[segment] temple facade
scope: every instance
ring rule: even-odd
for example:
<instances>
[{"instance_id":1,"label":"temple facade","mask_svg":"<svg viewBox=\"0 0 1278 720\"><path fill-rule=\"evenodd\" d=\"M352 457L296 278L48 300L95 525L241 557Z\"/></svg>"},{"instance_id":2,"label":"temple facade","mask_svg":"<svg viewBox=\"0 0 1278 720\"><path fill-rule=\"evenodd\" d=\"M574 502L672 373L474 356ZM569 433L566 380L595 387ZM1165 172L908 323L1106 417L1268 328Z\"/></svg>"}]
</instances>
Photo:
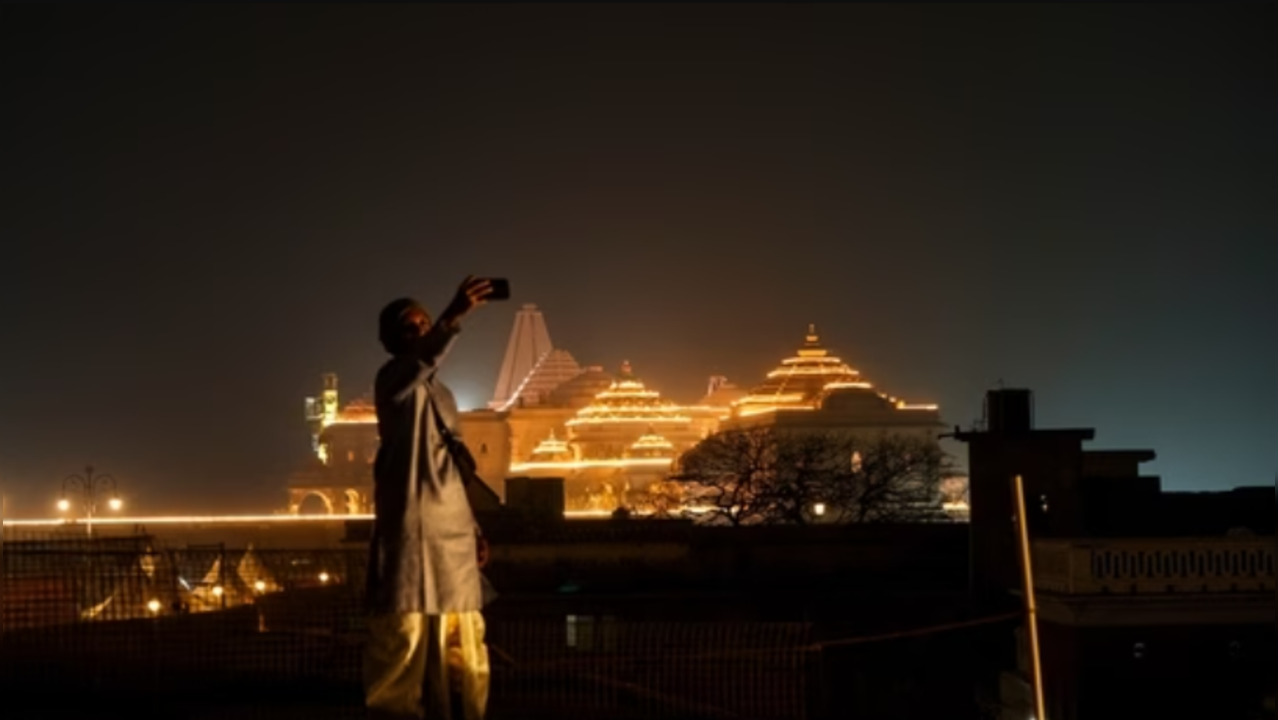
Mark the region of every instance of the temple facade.
<instances>
[{"instance_id":1,"label":"temple facade","mask_svg":"<svg viewBox=\"0 0 1278 720\"><path fill-rule=\"evenodd\" d=\"M553 345L542 313L532 304L518 310L493 397L485 408L461 413L460 432L476 459L479 474L502 496L507 477L563 478L566 510L578 514L607 513L620 507L652 509L678 491L666 478L679 456L719 429L769 426L788 432L904 433L936 438L942 427L937 405L908 403L875 389L861 374L823 346L814 326L810 326L801 347L748 391L719 376L711 377L704 396L692 405L675 402L644 381L627 361L611 374L599 366L580 366L569 352ZM367 399L340 406L335 376L328 375L320 396L306 401L314 458L308 467L294 474L289 483L289 512L299 513L309 498L314 511L342 514L371 512L372 465L378 444L375 414Z\"/></svg>"},{"instance_id":2,"label":"temple facade","mask_svg":"<svg viewBox=\"0 0 1278 720\"><path fill-rule=\"evenodd\" d=\"M730 408L705 405L684 406L662 397L659 391L649 388L635 373L628 362L623 362L617 374L586 404L572 410L572 415L549 417L544 410L540 415L549 421L536 424L541 436L527 434L519 438L506 475L528 477L559 477L565 480L565 508L577 512L609 512L619 507L642 507L650 503L653 489L661 490L674 460L716 429ZM532 430L532 424L522 420L520 410L510 411L509 426Z\"/></svg>"},{"instance_id":3,"label":"temple facade","mask_svg":"<svg viewBox=\"0 0 1278 720\"><path fill-rule=\"evenodd\" d=\"M915 435L935 438L944 426L936 404L910 403L878 390L856 370L823 346L814 325L809 325L804 341L793 356L783 359L780 365L768 372L763 382L732 404L731 412L722 425L726 428L771 426L783 431L832 431L862 434L885 433Z\"/></svg>"},{"instance_id":4,"label":"temple facade","mask_svg":"<svg viewBox=\"0 0 1278 720\"><path fill-rule=\"evenodd\" d=\"M319 397L306 399L306 420L310 429L313 456L306 466L290 476L288 487L288 513L296 514L306 511L328 514L362 514L372 512L372 468L379 443L374 406L368 398L358 398L341 407L338 392L338 380L335 374L323 376L323 390Z\"/></svg>"}]
</instances>

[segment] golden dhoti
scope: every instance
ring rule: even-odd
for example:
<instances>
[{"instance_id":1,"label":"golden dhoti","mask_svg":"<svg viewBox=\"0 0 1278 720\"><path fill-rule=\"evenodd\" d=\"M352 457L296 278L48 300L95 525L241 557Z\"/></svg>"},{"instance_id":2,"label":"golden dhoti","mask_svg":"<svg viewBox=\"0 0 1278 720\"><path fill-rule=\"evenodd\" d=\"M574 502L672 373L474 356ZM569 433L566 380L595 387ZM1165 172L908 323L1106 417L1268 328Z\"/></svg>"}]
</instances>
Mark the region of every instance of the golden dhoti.
<instances>
[{"instance_id":1,"label":"golden dhoti","mask_svg":"<svg viewBox=\"0 0 1278 720\"><path fill-rule=\"evenodd\" d=\"M474 611L437 615L407 613L376 616L369 620L370 632L364 660L365 699L374 719L483 720L487 706L491 669L484 640L485 626L481 612Z\"/></svg>"}]
</instances>

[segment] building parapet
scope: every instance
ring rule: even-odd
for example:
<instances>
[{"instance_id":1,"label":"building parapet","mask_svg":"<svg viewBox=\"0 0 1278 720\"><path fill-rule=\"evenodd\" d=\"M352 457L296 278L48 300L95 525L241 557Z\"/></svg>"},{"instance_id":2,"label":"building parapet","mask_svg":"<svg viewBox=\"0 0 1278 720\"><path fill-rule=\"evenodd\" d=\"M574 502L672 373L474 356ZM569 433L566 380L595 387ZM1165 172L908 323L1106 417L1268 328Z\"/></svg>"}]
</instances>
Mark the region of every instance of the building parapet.
<instances>
[{"instance_id":1,"label":"building parapet","mask_svg":"<svg viewBox=\"0 0 1278 720\"><path fill-rule=\"evenodd\" d=\"M1035 586L1040 592L1069 595L1137 595L1183 593L1253 593L1274 591L1274 538L1262 536L1248 537L1127 539L1081 539L1039 540L1034 543Z\"/></svg>"}]
</instances>

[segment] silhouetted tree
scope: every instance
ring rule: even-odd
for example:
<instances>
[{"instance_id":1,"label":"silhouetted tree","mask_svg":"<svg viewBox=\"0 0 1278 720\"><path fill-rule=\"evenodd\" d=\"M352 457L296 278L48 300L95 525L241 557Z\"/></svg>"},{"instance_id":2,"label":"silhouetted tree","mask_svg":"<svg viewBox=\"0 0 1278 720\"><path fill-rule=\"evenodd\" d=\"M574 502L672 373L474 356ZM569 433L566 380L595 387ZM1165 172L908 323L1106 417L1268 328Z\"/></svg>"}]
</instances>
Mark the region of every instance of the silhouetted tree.
<instances>
[{"instance_id":1,"label":"silhouetted tree","mask_svg":"<svg viewBox=\"0 0 1278 720\"><path fill-rule=\"evenodd\" d=\"M776 448L770 432L758 430L720 432L710 435L684 454L670 479L685 485L685 502L699 514L704 511L704 520L737 526L767 521L774 514L771 505L773 498L768 491L775 464L774 455Z\"/></svg>"},{"instance_id":2,"label":"silhouetted tree","mask_svg":"<svg viewBox=\"0 0 1278 720\"><path fill-rule=\"evenodd\" d=\"M909 522L941 520L945 518L941 505L941 483L952 474L952 461L935 441L922 437L902 434L882 434L865 438L853 436L847 439L845 450L849 463L846 474L832 476L825 489L828 493L827 514L833 522Z\"/></svg>"},{"instance_id":3,"label":"silhouetted tree","mask_svg":"<svg viewBox=\"0 0 1278 720\"><path fill-rule=\"evenodd\" d=\"M827 518L835 498L832 489L851 466L851 452L847 438L825 433L780 434L773 431L764 431L775 448L773 455L775 463L765 488L769 510L767 521L794 524L806 524Z\"/></svg>"},{"instance_id":4,"label":"silhouetted tree","mask_svg":"<svg viewBox=\"0 0 1278 720\"><path fill-rule=\"evenodd\" d=\"M739 525L761 523L806 524L811 523L912 522L942 519L940 484L948 476L952 464L937 443L928 438L899 434L859 435L844 433L777 431L769 427L722 431L708 437L682 457L671 479L684 484L686 504L699 507L705 521Z\"/></svg>"}]
</instances>

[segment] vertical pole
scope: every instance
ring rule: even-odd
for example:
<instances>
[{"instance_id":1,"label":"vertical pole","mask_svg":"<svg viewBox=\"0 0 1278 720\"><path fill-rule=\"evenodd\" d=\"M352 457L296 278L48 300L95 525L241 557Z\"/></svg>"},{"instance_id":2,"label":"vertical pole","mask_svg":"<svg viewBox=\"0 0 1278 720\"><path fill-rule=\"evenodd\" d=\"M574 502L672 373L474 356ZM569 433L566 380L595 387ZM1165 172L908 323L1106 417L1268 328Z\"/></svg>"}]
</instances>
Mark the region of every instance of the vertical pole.
<instances>
[{"instance_id":1,"label":"vertical pole","mask_svg":"<svg viewBox=\"0 0 1278 720\"><path fill-rule=\"evenodd\" d=\"M93 466L86 466L86 475L87 485L86 489L87 507L87 536L92 539L92 526L93 516L96 512L97 486L93 476Z\"/></svg>"},{"instance_id":2,"label":"vertical pole","mask_svg":"<svg viewBox=\"0 0 1278 720\"><path fill-rule=\"evenodd\" d=\"M218 581L219 585L222 589L222 593L219 598L221 610L225 610L227 606L226 566L226 557L225 542L219 544L219 558L218 562L219 576Z\"/></svg>"},{"instance_id":3,"label":"vertical pole","mask_svg":"<svg viewBox=\"0 0 1278 720\"><path fill-rule=\"evenodd\" d=\"M1032 680L1035 708L1034 720L1046 720L1036 609L1036 603L1032 571L1031 554L1023 482L1022 476L1018 475L1014 477L1014 485L1023 588L1029 649L1032 671Z\"/></svg>"},{"instance_id":4,"label":"vertical pole","mask_svg":"<svg viewBox=\"0 0 1278 720\"><path fill-rule=\"evenodd\" d=\"M4 523L7 509L6 504L8 499L0 493L0 636L5 632L6 598L7 566L5 562L5 528Z\"/></svg>"}]
</instances>

